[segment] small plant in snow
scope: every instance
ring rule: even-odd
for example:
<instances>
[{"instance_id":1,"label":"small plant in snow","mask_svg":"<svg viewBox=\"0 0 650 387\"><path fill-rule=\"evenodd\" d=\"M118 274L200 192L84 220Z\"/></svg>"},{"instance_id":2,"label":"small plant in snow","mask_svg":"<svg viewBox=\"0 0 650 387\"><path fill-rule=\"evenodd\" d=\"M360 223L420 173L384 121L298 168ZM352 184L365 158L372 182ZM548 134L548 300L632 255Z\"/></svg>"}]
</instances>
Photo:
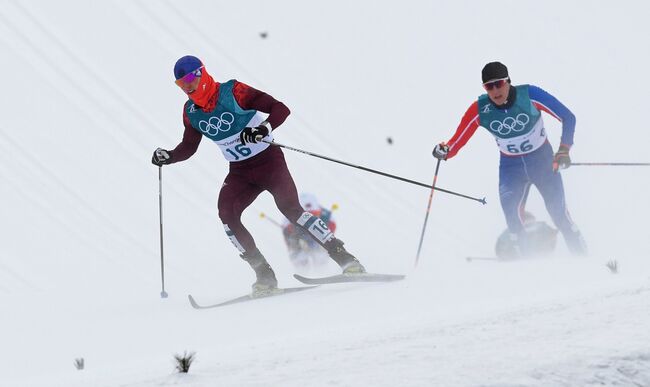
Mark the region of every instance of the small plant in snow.
<instances>
[{"instance_id":1,"label":"small plant in snow","mask_svg":"<svg viewBox=\"0 0 650 387\"><path fill-rule=\"evenodd\" d=\"M76 358L74 362L75 368L78 370L83 370L84 368L84 358Z\"/></svg>"},{"instance_id":2,"label":"small plant in snow","mask_svg":"<svg viewBox=\"0 0 650 387\"><path fill-rule=\"evenodd\" d=\"M617 274L618 272L618 264L616 260L611 260L607 262L606 266L610 271L613 274Z\"/></svg>"},{"instance_id":3,"label":"small plant in snow","mask_svg":"<svg viewBox=\"0 0 650 387\"><path fill-rule=\"evenodd\" d=\"M190 353L184 352L183 356L177 354L173 356L176 362L176 370L180 373L187 373L191 365L195 359L195 352L191 352Z\"/></svg>"}]
</instances>

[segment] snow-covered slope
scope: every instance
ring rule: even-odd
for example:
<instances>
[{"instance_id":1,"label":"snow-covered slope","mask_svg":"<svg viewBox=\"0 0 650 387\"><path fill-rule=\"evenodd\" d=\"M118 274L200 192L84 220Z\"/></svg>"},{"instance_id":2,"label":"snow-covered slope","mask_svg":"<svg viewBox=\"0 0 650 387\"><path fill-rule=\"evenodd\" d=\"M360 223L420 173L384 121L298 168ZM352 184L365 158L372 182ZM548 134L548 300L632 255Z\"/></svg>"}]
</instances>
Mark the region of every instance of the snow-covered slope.
<instances>
[{"instance_id":1,"label":"snow-covered slope","mask_svg":"<svg viewBox=\"0 0 650 387\"><path fill-rule=\"evenodd\" d=\"M154 147L174 147L182 137L181 108L184 98L173 82L172 67L176 58L190 53L201 57L216 80L236 78L272 94L292 108L292 116L274 133L278 142L428 183L433 178L432 144L449 138L468 105L480 92L480 69L486 61L501 60L509 66L514 83L535 83L556 95L575 112L578 122L573 161L646 161L649 136L644 119L646 90L650 90L647 9L643 1L573 3L496 1L428 2L330 2L94 1L2 1L0 10L0 69L3 75L0 122L0 386L110 386L423 385L650 385L650 235L649 172L642 168L575 167L563 172L570 210L593 252L588 259L569 258L561 242L558 258L502 264L464 261L466 255L489 255L504 225L497 197L497 151L489 135L480 129L460 155L440 167L439 186L488 199L487 206L439 193L434 196L420 267L412 269L428 198L428 190L288 151L284 153L300 190L314 192L324 205L337 204L338 236L373 271L410 274L404 282L379 285L341 285L209 311L191 310L186 293L206 302L242 295L254 278L224 234L216 212L216 195L228 168L216 146L204 140L193 159L163 169L166 283L170 298L159 299L158 171L149 161ZM244 213L244 220L285 286L296 286L280 232L258 214L281 218L269 194L264 194ZM198 359L187 376L173 374L172 354L196 350ZM534 192L528 206L539 218L549 220L539 195ZM559 142L560 124L545 116L552 144ZM615 258L621 272L613 276L603 265ZM87 368L79 373L71 363L82 356Z\"/></svg>"}]
</instances>

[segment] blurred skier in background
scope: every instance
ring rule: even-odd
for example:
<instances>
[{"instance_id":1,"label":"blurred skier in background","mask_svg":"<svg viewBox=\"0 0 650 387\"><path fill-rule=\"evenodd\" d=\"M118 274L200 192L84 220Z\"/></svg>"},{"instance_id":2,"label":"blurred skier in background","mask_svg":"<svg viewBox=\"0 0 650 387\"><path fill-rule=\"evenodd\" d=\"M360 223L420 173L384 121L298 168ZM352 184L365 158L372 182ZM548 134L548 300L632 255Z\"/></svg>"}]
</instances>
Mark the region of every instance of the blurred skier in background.
<instances>
[{"instance_id":1,"label":"blurred skier in background","mask_svg":"<svg viewBox=\"0 0 650 387\"><path fill-rule=\"evenodd\" d=\"M201 61L193 56L184 56L177 61L174 67L175 82L189 98L184 104L183 115L184 132L182 141L172 150L157 148L152 155L152 163L161 166L186 160L195 153L203 136L207 137L218 145L230 166L220 191L218 201L218 211L227 236L239 251L241 258L249 264L256 274L256 282L252 285L253 295L264 295L272 293L277 287L277 280L273 270L256 245L252 236L240 221L242 213L262 191L269 191L273 196L278 208L291 222L294 226L301 229L323 247L346 274L362 273L366 270L353 255L346 251L341 240L336 238L325 222L300 207L295 184L288 169L281 149L260 140L273 140L272 132L282 124L290 113L286 105L267 94L236 80L219 83L212 78Z\"/></svg>"},{"instance_id":2,"label":"blurred skier in background","mask_svg":"<svg viewBox=\"0 0 650 387\"><path fill-rule=\"evenodd\" d=\"M325 252L323 248L304 232L302 228L297 227L286 218L282 225L282 231L289 253L290 260L297 269L307 270L327 264ZM318 200L314 194L304 192L299 195L299 200L303 209L318 218L326 224L330 231L335 232L336 228L336 224L333 218L333 211L323 207L319 204Z\"/></svg>"},{"instance_id":3,"label":"blurred skier in background","mask_svg":"<svg viewBox=\"0 0 650 387\"><path fill-rule=\"evenodd\" d=\"M536 256L538 257L550 255L554 252L556 246L558 230L551 227L545 222L539 221L530 213L525 210L523 218L523 224L526 234L530 256ZM497 258L505 260L519 258L520 256L517 240L512 238L513 234L507 228L499 236L495 245L495 251Z\"/></svg>"},{"instance_id":4,"label":"blurred skier in background","mask_svg":"<svg viewBox=\"0 0 650 387\"><path fill-rule=\"evenodd\" d=\"M575 255L586 255L587 249L579 229L572 221L566 206L564 188L559 170L567 168L571 165L569 153L573 140L576 120L571 111L553 96L537 86L529 85L513 86L506 66L499 62L490 62L482 70L482 81L486 94L481 95L466 111L455 133L449 141L434 146L433 156L445 161L455 156L481 125L494 136L500 151L499 184L499 195L511 240L516 251L512 254L523 256L535 253L525 226L523 205L526 201L531 185L535 185L541 194L547 209L555 225L563 235L569 249ZM562 122L561 143L555 155L548 139L541 114L542 110Z\"/></svg>"}]
</instances>

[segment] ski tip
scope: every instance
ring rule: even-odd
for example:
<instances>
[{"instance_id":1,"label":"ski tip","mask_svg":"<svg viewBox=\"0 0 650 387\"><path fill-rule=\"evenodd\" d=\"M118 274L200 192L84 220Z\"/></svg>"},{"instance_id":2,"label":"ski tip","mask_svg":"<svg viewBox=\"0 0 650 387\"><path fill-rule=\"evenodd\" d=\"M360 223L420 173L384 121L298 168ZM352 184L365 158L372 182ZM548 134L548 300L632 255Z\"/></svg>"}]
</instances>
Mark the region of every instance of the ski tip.
<instances>
[{"instance_id":1,"label":"ski tip","mask_svg":"<svg viewBox=\"0 0 650 387\"><path fill-rule=\"evenodd\" d=\"M497 257L487 256L467 256L465 258L467 262L480 261L488 261L499 262L504 261L504 260Z\"/></svg>"},{"instance_id":2,"label":"ski tip","mask_svg":"<svg viewBox=\"0 0 650 387\"><path fill-rule=\"evenodd\" d=\"M303 280L307 278L298 274L293 274L293 277L298 280L300 280L302 279Z\"/></svg>"},{"instance_id":3,"label":"ski tip","mask_svg":"<svg viewBox=\"0 0 650 387\"><path fill-rule=\"evenodd\" d=\"M196 302L192 296L188 294L188 298L190 303L192 307L196 309L200 309L200 307Z\"/></svg>"}]
</instances>

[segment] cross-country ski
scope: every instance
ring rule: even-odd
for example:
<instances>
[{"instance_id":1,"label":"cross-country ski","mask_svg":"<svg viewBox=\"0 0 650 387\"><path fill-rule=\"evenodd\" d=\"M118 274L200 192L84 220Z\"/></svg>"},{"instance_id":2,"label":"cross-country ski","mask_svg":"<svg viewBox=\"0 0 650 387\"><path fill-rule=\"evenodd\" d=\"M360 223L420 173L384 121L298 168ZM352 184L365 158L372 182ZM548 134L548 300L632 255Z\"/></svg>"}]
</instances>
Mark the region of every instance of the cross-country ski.
<instances>
[{"instance_id":1,"label":"cross-country ski","mask_svg":"<svg viewBox=\"0 0 650 387\"><path fill-rule=\"evenodd\" d=\"M311 289L318 287L316 286L302 286L304 287L284 288L277 288L264 294L255 295L249 294L214 304L199 304L191 294L187 296L192 307L196 309L207 309L216 308L243 302L256 300L279 296Z\"/></svg>"},{"instance_id":2,"label":"cross-country ski","mask_svg":"<svg viewBox=\"0 0 650 387\"><path fill-rule=\"evenodd\" d=\"M389 274L359 273L361 274L344 274L313 278L303 276L298 274L294 274L294 278L306 284L330 284L339 283L362 282L389 282L401 280L405 278L405 275Z\"/></svg>"},{"instance_id":3,"label":"cross-country ski","mask_svg":"<svg viewBox=\"0 0 650 387\"><path fill-rule=\"evenodd\" d=\"M484 256L468 256L464 258L467 262L478 261L501 262L505 260L498 257Z\"/></svg>"}]
</instances>

